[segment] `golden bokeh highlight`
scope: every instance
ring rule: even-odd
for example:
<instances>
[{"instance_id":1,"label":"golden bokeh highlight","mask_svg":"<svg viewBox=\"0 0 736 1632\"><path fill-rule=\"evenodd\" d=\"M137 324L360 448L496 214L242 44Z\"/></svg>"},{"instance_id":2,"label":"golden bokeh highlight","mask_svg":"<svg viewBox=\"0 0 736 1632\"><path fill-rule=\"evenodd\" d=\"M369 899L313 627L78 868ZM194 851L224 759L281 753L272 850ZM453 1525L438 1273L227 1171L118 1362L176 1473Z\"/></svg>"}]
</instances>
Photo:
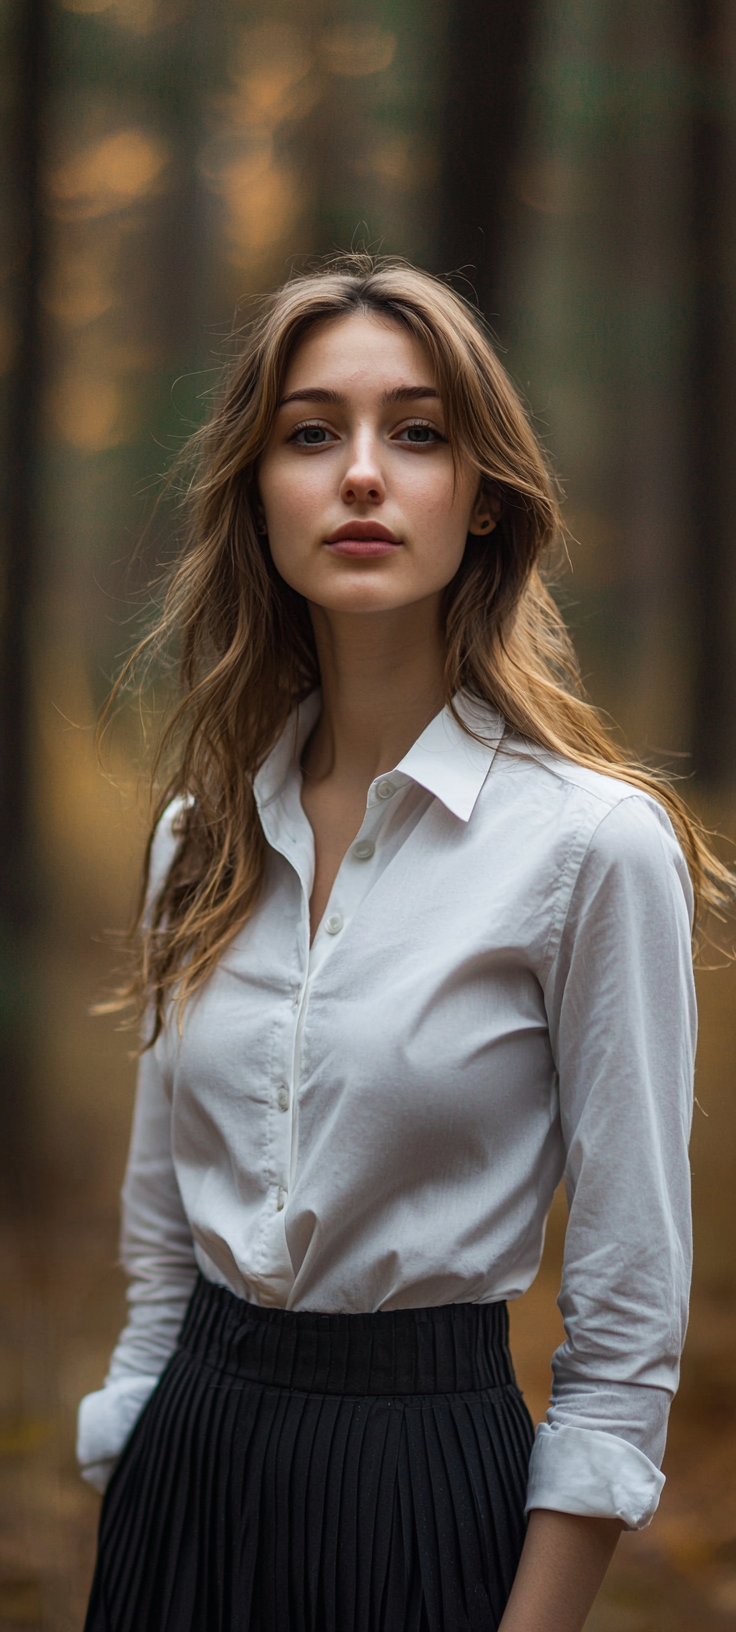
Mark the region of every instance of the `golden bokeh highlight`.
<instances>
[{"instance_id":1,"label":"golden bokeh highlight","mask_svg":"<svg viewBox=\"0 0 736 1632\"><path fill-rule=\"evenodd\" d=\"M162 185L169 155L164 142L139 128L130 128L95 140L80 148L49 174L48 193L54 212L65 219L90 219L116 211L148 196Z\"/></svg>"},{"instance_id":2,"label":"golden bokeh highlight","mask_svg":"<svg viewBox=\"0 0 736 1632\"><path fill-rule=\"evenodd\" d=\"M214 102L210 122L211 134L200 158L200 172L210 188L223 202L230 263L241 270L256 271L279 242L286 239L310 201L297 167L277 153L276 140L283 125L304 118L318 102L322 92L308 33L295 27L274 23L243 31L237 60L230 76L230 90Z\"/></svg>"},{"instance_id":3,"label":"golden bokeh highlight","mask_svg":"<svg viewBox=\"0 0 736 1632\"><path fill-rule=\"evenodd\" d=\"M127 439L123 421L124 397L122 390L106 369L94 372L72 363L56 382L50 396L49 405L56 435L69 446L82 453L95 453L118 445Z\"/></svg>"},{"instance_id":4,"label":"golden bokeh highlight","mask_svg":"<svg viewBox=\"0 0 736 1632\"><path fill-rule=\"evenodd\" d=\"M100 17L135 35L145 36L171 26L182 14L184 0L58 0L64 10L85 16Z\"/></svg>"}]
</instances>

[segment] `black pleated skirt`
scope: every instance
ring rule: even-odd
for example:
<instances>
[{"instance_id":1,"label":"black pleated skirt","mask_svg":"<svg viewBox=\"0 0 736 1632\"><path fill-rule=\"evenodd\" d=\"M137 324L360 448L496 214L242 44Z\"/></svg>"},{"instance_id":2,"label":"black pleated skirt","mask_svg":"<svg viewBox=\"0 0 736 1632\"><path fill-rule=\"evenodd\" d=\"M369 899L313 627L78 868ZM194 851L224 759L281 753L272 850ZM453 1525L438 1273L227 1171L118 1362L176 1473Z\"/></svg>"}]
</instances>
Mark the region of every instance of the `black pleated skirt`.
<instances>
[{"instance_id":1,"label":"black pleated skirt","mask_svg":"<svg viewBox=\"0 0 736 1632\"><path fill-rule=\"evenodd\" d=\"M322 1314L263 1309L199 1280L175 1352L127 1443L102 1504L98 1558L84 1632L493 1632L510 1592L525 1532L524 1501L533 1427L513 1377L506 1306L470 1304L372 1314Z\"/></svg>"}]
</instances>

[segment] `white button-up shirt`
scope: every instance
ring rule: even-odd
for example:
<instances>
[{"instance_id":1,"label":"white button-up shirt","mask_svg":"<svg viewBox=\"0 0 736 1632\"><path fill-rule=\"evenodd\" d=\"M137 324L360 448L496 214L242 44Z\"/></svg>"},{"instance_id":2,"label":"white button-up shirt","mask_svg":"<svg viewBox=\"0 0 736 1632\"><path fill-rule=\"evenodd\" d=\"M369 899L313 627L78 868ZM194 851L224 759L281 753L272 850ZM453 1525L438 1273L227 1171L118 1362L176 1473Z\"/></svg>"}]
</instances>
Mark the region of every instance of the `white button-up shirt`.
<instances>
[{"instance_id":1,"label":"white button-up shirt","mask_svg":"<svg viewBox=\"0 0 736 1632\"><path fill-rule=\"evenodd\" d=\"M317 694L298 710L255 781L256 800L270 850L261 903L177 1025L176 1012L142 1063L123 1205L122 1259L131 1277L130 1314L103 1389L81 1405L79 1454L88 1477L101 1486L172 1350L196 1273L258 1303L297 1310L368 1311L517 1298L537 1274L550 1199L564 1174L570 1210L560 1302L567 1338L554 1357L552 1404L534 1446L527 1505L621 1518L635 1528L651 1518L663 1480L658 1470L685 1327L690 1257L688 1157L695 1027L690 941L691 891L685 863L663 808L630 786L519 742L491 712L460 698L463 715L486 741L473 740L445 709L394 770L371 784L362 826L341 865L311 949L308 908L314 873L313 834L301 804L300 752L321 706ZM154 884L173 855L172 812L161 824L154 852Z\"/></svg>"}]
</instances>

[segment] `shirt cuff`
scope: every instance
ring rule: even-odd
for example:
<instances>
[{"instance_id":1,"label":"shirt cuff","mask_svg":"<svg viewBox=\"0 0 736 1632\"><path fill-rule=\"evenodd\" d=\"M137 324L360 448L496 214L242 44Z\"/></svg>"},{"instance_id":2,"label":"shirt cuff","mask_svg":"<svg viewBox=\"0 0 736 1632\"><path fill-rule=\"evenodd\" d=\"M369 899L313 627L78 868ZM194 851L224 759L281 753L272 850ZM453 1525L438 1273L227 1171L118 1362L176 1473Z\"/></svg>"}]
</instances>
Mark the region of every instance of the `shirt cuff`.
<instances>
[{"instance_id":1,"label":"shirt cuff","mask_svg":"<svg viewBox=\"0 0 736 1632\"><path fill-rule=\"evenodd\" d=\"M83 1479L101 1494L105 1492L113 1472L117 1464L118 1458L111 1458L95 1463L88 1463L81 1467L80 1471Z\"/></svg>"},{"instance_id":2,"label":"shirt cuff","mask_svg":"<svg viewBox=\"0 0 736 1632\"><path fill-rule=\"evenodd\" d=\"M588 1516L620 1518L628 1530L639 1530L649 1524L656 1510L665 1481L664 1476L641 1450L619 1437L602 1431L565 1425L555 1428L542 1423L537 1430L530 1466L526 1509L543 1508Z\"/></svg>"},{"instance_id":3,"label":"shirt cuff","mask_svg":"<svg viewBox=\"0 0 736 1632\"><path fill-rule=\"evenodd\" d=\"M79 1406L77 1432L77 1457L83 1477L99 1491L105 1489L116 1462L139 1416L159 1380L157 1376L139 1376L122 1378L85 1397Z\"/></svg>"}]
</instances>

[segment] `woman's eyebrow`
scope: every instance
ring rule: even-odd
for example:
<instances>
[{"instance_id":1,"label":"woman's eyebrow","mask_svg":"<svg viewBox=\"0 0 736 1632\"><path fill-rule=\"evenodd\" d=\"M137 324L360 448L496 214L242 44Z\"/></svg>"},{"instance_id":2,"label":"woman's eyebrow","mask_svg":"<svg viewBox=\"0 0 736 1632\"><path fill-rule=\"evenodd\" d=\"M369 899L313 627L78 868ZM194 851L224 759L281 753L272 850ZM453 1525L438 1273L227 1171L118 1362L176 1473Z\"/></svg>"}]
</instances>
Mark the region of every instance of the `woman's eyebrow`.
<instances>
[{"instance_id":1,"label":"woman's eyebrow","mask_svg":"<svg viewBox=\"0 0 736 1632\"><path fill-rule=\"evenodd\" d=\"M439 399L439 393L433 385L426 385L410 386L399 386L394 389L383 394L382 401L384 405L405 400L412 400L432 398Z\"/></svg>"},{"instance_id":2,"label":"woman's eyebrow","mask_svg":"<svg viewBox=\"0 0 736 1632\"><path fill-rule=\"evenodd\" d=\"M308 402L327 403L344 406L348 399L344 394L330 389L315 387L304 387L281 398L280 407L297 402ZM438 399L440 395L433 385L401 385L382 394L381 402L383 406L404 400L414 400L431 398Z\"/></svg>"},{"instance_id":3,"label":"woman's eyebrow","mask_svg":"<svg viewBox=\"0 0 736 1632\"><path fill-rule=\"evenodd\" d=\"M347 402L347 398L342 394L333 390L315 387L304 387L283 397L279 405L281 407L291 403L305 401L343 405Z\"/></svg>"}]
</instances>

